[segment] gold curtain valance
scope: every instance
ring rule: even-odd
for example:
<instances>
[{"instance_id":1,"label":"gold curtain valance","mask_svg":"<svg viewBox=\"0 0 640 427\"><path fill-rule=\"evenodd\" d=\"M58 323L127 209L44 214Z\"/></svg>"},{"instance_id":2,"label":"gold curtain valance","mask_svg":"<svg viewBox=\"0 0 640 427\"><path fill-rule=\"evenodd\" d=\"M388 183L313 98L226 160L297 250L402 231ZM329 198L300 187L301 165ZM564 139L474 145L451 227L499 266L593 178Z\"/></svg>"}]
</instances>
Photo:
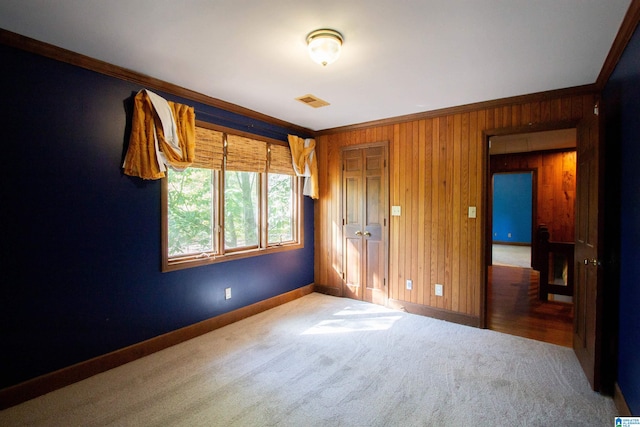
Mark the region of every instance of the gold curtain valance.
<instances>
[{"instance_id":1,"label":"gold curtain valance","mask_svg":"<svg viewBox=\"0 0 640 427\"><path fill-rule=\"evenodd\" d=\"M178 169L183 169L191 165L195 156L195 115L193 107L167 101L150 91L143 89L137 93L134 99L134 106L132 120L132 128L128 147L123 166L125 174L146 179L158 179L164 177L167 166Z\"/></svg>"},{"instance_id":2,"label":"gold curtain valance","mask_svg":"<svg viewBox=\"0 0 640 427\"><path fill-rule=\"evenodd\" d=\"M288 139L291 150L293 165L297 176L301 176L305 177L305 183L303 191L304 195L310 196L313 199L319 199L319 193L317 158L315 151L316 141L310 138L305 139L292 135L288 135Z\"/></svg>"}]
</instances>

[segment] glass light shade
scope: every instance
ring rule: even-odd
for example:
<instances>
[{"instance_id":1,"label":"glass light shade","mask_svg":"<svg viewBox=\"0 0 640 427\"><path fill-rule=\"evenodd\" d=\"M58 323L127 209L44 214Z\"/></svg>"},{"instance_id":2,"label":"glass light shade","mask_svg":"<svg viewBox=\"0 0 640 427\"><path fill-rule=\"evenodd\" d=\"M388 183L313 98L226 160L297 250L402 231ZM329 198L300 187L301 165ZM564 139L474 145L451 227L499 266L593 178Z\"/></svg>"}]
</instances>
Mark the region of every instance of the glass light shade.
<instances>
[{"instance_id":1,"label":"glass light shade","mask_svg":"<svg viewBox=\"0 0 640 427\"><path fill-rule=\"evenodd\" d=\"M311 33L307 36L307 41L309 54L312 60L317 63L325 66L337 60L340 54L343 38L337 31L325 29L326 30L318 30Z\"/></svg>"}]
</instances>

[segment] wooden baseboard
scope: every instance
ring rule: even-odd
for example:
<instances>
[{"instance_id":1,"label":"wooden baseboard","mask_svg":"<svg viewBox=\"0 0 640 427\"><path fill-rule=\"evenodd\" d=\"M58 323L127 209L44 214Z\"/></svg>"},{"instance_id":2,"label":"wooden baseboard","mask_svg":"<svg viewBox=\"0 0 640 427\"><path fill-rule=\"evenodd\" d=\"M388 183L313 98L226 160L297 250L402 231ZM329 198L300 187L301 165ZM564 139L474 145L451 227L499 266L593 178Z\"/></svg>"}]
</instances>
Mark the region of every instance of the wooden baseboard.
<instances>
[{"instance_id":1,"label":"wooden baseboard","mask_svg":"<svg viewBox=\"0 0 640 427\"><path fill-rule=\"evenodd\" d=\"M617 382L614 385L614 392L613 397L616 408L618 412L617 416L628 417L633 415L630 410L628 406L620 388Z\"/></svg>"},{"instance_id":2,"label":"wooden baseboard","mask_svg":"<svg viewBox=\"0 0 640 427\"><path fill-rule=\"evenodd\" d=\"M138 359L222 327L310 294L314 291L314 285L310 284L286 293L259 302L150 339L44 375L4 389L0 390L0 410L10 407L66 386Z\"/></svg>"},{"instance_id":3,"label":"wooden baseboard","mask_svg":"<svg viewBox=\"0 0 640 427\"><path fill-rule=\"evenodd\" d=\"M324 285L320 285L316 284L314 286L314 291L320 293L332 296L341 297L343 296L342 291L341 289Z\"/></svg>"},{"instance_id":4,"label":"wooden baseboard","mask_svg":"<svg viewBox=\"0 0 640 427\"><path fill-rule=\"evenodd\" d=\"M391 308L405 311L413 314L417 314L468 326L480 327L480 318L476 316L426 306L404 301L389 299L387 305Z\"/></svg>"}]
</instances>

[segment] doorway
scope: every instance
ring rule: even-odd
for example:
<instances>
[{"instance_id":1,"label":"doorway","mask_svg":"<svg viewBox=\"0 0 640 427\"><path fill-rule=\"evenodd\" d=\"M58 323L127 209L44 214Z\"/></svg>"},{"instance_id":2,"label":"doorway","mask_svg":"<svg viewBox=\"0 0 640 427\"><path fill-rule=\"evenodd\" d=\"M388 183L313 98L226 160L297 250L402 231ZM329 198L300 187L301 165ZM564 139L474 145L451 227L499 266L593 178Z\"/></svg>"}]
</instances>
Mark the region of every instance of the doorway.
<instances>
[{"instance_id":1,"label":"doorway","mask_svg":"<svg viewBox=\"0 0 640 427\"><path fill-rule=\"evenodd\" d=\"M343 295L352 298L386 306L388 298L387 272L388 268L388 172L387 162L388 156L388 142L346 147L342 149L342 198L343 278Z\"/></svg>"},{"instance_id":2,"label":"doorway","mask_svg":"<svg viewBox=\"0 0 640 427\"><path fill-rule=\"evenodd\" d=\"M570 347L572 343L573 304L550 295L549 301L540 298L540 272L532 267L537 252L536 233L538 226L543 225L551 230L554 240L574 242L575 181L575 160L576 132L575 128L529 133L514 133L491 137L489 152L488 221L487 264L487 310L486 325L489 329Z\"/></svg>"}]
</instances>

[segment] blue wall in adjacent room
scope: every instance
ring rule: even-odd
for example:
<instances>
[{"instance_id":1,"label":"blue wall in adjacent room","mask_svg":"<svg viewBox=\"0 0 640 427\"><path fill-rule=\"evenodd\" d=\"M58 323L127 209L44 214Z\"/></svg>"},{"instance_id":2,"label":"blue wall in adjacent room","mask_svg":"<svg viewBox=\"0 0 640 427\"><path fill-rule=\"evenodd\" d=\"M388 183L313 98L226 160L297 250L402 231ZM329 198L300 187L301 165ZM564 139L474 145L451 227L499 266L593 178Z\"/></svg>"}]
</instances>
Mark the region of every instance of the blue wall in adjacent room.
<instances>
[{"instance_id":1,"label":"blue wall in adjacent room","mask_svg":"<svg viewBox=\"0 0 640 427\"><path fill-rule=\"evenodd\" d=\"M616 199L607 205L619 203L619 218L613 219L619 221L619 247L612 250L620 265L618 363L617 381L630 409L634 415L640 415L640 174L638 170L640 163L640 29L636 29L634 34L608 82L603 93L602 100L605 128L605 142L607 149L607 165L613 165L605 172L610 176L619 175L619 189L614 190Z\"/></svg>"},{"instance_id":2,"label":"blue wall in adjacent room","mask_svg":"<svg viewBox=\"0 0 640 427\"><path fill-rule=\"evenodd\" d=\"M3 170L0 194L2 231L0 269L2 275L0 321L0 388L5 387L313 283L313 202L305 196L304 213L305 247L301 249L166 273L160 273L160 181L145 181L124 175L121 167L126 145L127 106L139 85L5 46L0 46L2 111L2 144ZM288 129L160 92L166 98L194 106L198 119L285 141ZM224 300L225 287L233 287L233 299Z\"/></svg>"},{"instance_id":3,"label":"blue wall in adjacent room","mask_svg":"<svg viewBox=\"0 0 640 427\"><path fill-rule=\"evenodd\" d=\"M493 218L492 222L493 240L499 242L510 242L531 244L532 222L532 173L497 173L493 175Z\"/></svg>"}]
</instances>

